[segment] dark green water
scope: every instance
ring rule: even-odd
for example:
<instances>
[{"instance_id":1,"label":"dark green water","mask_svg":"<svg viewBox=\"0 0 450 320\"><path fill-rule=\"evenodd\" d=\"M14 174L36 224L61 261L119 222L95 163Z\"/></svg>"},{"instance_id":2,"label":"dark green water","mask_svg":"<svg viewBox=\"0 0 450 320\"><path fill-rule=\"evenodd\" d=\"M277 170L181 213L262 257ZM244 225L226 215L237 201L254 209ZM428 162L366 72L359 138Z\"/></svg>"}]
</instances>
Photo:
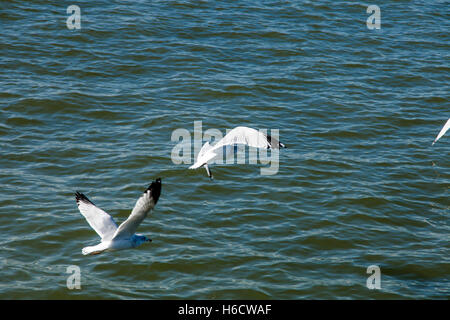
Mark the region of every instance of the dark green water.
<instances>
[{"instance_id":1,"label":"dark green water","mask_svg":"<svg viewBox=\"0 0 450 320\"><path fill-rule=\"evenodd\" d=\"M449 116L449 1L395 1L375 3L381 7L381 30L369 30L366 25L368 3L354 1L101 1L1 1L0 14L0 299L109 299L113 298L276 299L357 299L450 298L449 221L450 138L447 134L431 148L431 143ZM212 165L215 181L210 181L203 170L187 170L189 164L174 164L170 154L177 143L170 139L175 129L184 128L194 137L194 121L202 121L204 131L215 128L222 132L240 125L264 129L279 129L281 141L289 147L280 152L278 173L270 176L260 175L261 165ZM100 240L78 211L74 197L75 189L84 193L120 223L125 220L141 192L157 177L162 177L163 189L157 207L137 230L154 241L137 249L83 257L81 249ZM66 8L74 3L81 8L81 30L68 30ZM68 290L66 268L72 264L81 267L81 290ZM381 268L381 290L366 288L367 267L374 264Z\"/></svg>"}]
</instances>

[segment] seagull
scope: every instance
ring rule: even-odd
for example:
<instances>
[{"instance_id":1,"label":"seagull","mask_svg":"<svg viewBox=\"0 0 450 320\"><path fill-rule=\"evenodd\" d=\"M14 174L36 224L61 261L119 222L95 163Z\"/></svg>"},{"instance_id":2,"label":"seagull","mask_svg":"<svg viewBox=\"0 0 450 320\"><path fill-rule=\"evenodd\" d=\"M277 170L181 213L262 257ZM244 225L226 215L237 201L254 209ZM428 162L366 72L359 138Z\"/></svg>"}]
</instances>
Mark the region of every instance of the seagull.
<instances>
[{"instance_id":1,"label":"seagull","mask_svg":"<svg viewBox=\"0 0 450 320\"><path fill-rule=\"evenodd\" d=\"M436 138L432 144L433 146L447 131L448 130L450 129L450 117L444 126L441 130Z\"/></svg>"},{"instance_id":2,"label":"seagull","mask_svg":"<svg viewBox=\"0 0 450 320\"><path fill-rule=\"evenodd\" d=\"M206 170L209 177L213 180L213 176L207 162L219 155L214 151L225 146L232 146L240 144L258 148L269 149L287 148L284 144L273 138L269 135L267 135L255 129L247 127L240 126L233 129L212 147L207 141L201 149L197 156L197 161L188 169L196 169L203 166Z\"/></svg>"},{"instance_id":3,"label":"seagull","mask_svg":"<svg viewBox=\"0 0 450 320\"><path fill-rule=\"evenodd\" d=\"M75 195L78 208L89 224L97 233L100 237L101 241L98 245L86 247L82 249L82 255L92 255L99 254L105 251L113 251L134 248L146 242L150 242L150 239L140 234L135 234L137 228L146 217L149 211L154 208L159 198L161 191L161 179L159 178L152 182L142 195L137 201L128 219L118 227L112 217L107 213L96 206L83 194L77 191Z\"/></svg>"}]
</instances>

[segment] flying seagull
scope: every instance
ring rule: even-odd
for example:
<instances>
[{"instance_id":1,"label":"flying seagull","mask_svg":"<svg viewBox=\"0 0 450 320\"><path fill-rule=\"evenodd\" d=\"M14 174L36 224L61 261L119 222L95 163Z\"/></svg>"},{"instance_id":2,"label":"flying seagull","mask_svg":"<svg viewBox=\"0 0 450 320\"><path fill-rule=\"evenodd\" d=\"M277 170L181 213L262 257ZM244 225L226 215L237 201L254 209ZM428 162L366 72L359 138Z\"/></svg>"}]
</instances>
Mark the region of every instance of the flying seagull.
<instances>
[{"instance_id":1,"label":"flying seagull","mask_svg":"<svg viewBox=\"0 0 450 320\"><path fill-rule=\"evenodd\" d=\"M240 126L233 129L212 147L207 141L198 153L196 162L188 169L196 169L203 166L206 170L209 177L212 179L213 177L212 173L208 166L208 162L215 158L218 154L215 151L225 146L232 146L240 144L258 148L269 149L287 148L285 145L272 137L252 128Z\"/></svg>"},{"instance_id":2,"label":"flying seagull","mask_svg":"<svg viewBox=\"0 0 450 320\"><path fill-rule=\"evenodd\" d=\"M450 129L450 117L444 126L441 130L436 138L432 144L433 146L447 131L448 130Z\"/></svg>"},{"instance_id":3,"label":"flying seagull","mask_svg":"<svg viewBox=\"0 0 450 320\"><path fill-rule=\"evenodd\" d=\"M134 248L146 242L150 242L152 240L140 234L135 234L137 228L146 217L149 211L154 208L159 198L161 191L161 179L159 178L150 184L141 197L137 201L128 219L118 227L112 217L107 213L96 206L83 194L77 191L75 195L78 208L89 224L98 234L101 239L100 244L93 246L89 246L82 249L83 255L90 255L99 254L105 251L113 251Z\"/></svg>"}]
</instances>

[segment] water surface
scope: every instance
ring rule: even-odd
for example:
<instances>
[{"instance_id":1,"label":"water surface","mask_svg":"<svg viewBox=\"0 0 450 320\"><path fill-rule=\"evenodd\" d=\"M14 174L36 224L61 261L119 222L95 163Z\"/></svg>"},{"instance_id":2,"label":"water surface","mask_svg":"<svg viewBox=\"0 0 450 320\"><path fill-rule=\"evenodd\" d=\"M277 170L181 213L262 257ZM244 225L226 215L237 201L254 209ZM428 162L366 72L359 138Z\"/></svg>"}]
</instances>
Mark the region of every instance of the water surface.
<instances>
[{"instance_id":1,"label":"water surface","mask_svg":"<svg viewBox=\"0 0 450 320\"><path fill-rule=\"evenodd\" d=\"M448 1L394 1L380 3L382 23L380 31L366 28L367 3L356 1L176 1L76 1L81 9L81 31L66 28L68 1L1 2L0 68L0 298L5 299L446 299L450 298L449 222L450 137L445 136L431 148L431 143L449 116L449 80ZM175 165L170 154L177 142L171 141L172 131L183 127L194 137L194 121L202 121L203 131L214 128L223 132L237 126L280 130L280 140L289 147L280 153L278 174L269 176L260 175L261 164L212 166L215 180L210 182L204 170L187 170L188 164ZM125 220L140 194L156 177L162 177L163 189L157 207L138 229L154 241L135 250L83 257L81 247L97 244L98 238L78 211L73 194L78 189L120 222ZM377 264L381 269L381 290L368 290L366 267ZM66 267L77 264L81 270L81 290L68 290Z\"/></svg>"}]
</instances>

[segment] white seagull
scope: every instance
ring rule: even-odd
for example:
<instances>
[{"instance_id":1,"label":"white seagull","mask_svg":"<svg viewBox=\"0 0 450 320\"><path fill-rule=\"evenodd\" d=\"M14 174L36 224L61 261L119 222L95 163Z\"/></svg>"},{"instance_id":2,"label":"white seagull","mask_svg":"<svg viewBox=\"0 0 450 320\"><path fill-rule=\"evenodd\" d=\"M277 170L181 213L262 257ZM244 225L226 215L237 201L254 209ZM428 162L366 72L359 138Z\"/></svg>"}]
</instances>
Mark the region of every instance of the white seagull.
<instances>
[{"instance_id":1,"label":"white seagull","mask_svg":"<svg viewBox=\"0 0 450 320\"><path fill-rule=\"evenodd\" d=\"M436 138L432 144L433 146L450 128L450 117L444 126L441 130Z\"/></svg>"},{"instance_id":2,"label":"white seagull","mask_svg":"<svg viewBox=\"0 0 450 320\"><path fill-rule=\"evenodd\" d=\"M150 242L152 240L140 234L135 234L137 228L146 217L149 211L154 208L159 198L161 191L161 178L154 180L137 201L128 219L118 227L113 219L108 213L97 207L82 193L76 192L76 202L81 213L86 219L89 224L98 234L101 238L101 243L97 245L83 248L82 251L83 255L92 255L99 254L105 251L113 251L134 248L146 242Z\"/></svg>"},{"instance_id":3,"label":"white seagull","mask_svg":"<svg viewBox=\"0 0 450 320\"><path fill-rule=\"evenodd\" d=\"M206 170L208 175L212 180L213 177L211 171L208 166L208 162L215 158L219 154L214 151L225 146L232 146L240 144L258 148L269 149L287 148L284 144L273 138L269 135L267 135L255 129L247 127L240 126L233 129L212 147L207 141L201 149L197 156L197 161L188 169L196 169L203 166Z\"/></svg>"}]
</instances>

